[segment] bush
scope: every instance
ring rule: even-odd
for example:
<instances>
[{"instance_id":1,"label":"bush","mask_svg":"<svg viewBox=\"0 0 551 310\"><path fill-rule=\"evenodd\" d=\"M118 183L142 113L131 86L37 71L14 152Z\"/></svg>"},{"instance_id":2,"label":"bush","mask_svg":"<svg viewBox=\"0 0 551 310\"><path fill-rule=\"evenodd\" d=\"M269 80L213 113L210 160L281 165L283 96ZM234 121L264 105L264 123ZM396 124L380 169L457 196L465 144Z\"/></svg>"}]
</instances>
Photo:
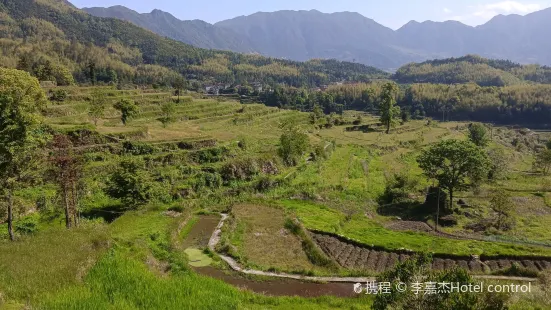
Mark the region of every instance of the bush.
<instances>
[{"instance_id":1,"label":"bush","mask_svg":"<svg viewBox=\"0 0 551 310\"><path fill-rule=\"evenodd\" d=\"M68 95L68 92L65 90L61 89L57 89L57 90L50 91L49 95L49 99L50 101L61 102L65 101Z\"/></svg>"},{"instance_id":2,"label":"bush","mask_svg":"<svg viewBox=\"0 0 551 310\"><path fill-rule=\"evenodd\" d=\"M385 192L381 198L381 202L385 204L390 203L400 203L405 202L410 200L409 194L414 191L418 184L418 180L404 173L405 174L398 174L394 175L389 179L387 180L387 184L385 188Z\"/></svg>"},{"instance_id":3,"label":"bush","mask_svg":"<svg viewBox=\"0 0 551 310\"><path fill-rule=\"evenodd\" d=\"M136 142L126 141L122 143L124 153L134 155L149 155L154 154L156 150L155 149L154 147L146 143L140 142Z\"/></svg>"},{"instance_id":4,"label":"bush","mask_svg":"<svg viewBox=\"0 0 551 310\"><path fill-rule=\"evenodd\" d=\"M211 149L206 149L200 150L190 154L191 159L198 164L213 163L219 162L223 160L228 151L226 148L209 148Z\"/></svg>"},{"instance_id":5,"label":"bush","mask_svg":"<svg viewBox=\"0 0 551 310\"><path fill-rule=\"evenodd\" d=\"M285 132L281 135L280 140L280 145L278 151L279 154L285 163L290 166L294 166L298 164L302 155L305 153L309 146L309 138L305 133L301 132L296 128L285 129Z\"/></svg>"},{"instance_id":6,"label":"bush","mask_svg":"<svg viewBox=\"0 0 551 310\"><path fill-rule=\"evenodd\" d=\"M176 212L181 213L183 213L185 209L184 206L180 205L174 205L176 206L172 206L168 208L168 211Z\"/></svg>"},{"instance_id":7,"label":"bush","mask_svg":"<svg viewBox=\"0 0 551 310\"><path fill-rule=\"evenodd\" d=\"M486 127L482 124L478 123L474 123L469 125L469 139L476 145L480 147L483 147L487 146L490 140L488 137Z\"/></svg>"},{"instance_id":8,"label":"bush","mask_svg":"<svg viewBox=\"0 0 551 310\"><path fill-rule=\"evenodd\" d=\"M265 192L278 186L279 186L279 180L273 177L269 176L263 176L259 178L259 179L256 183L255 187L256 191L261 192Z\"/></svg>"},{"instance_id":9,"label":"bush","mask_svg":"<svg viewBox=\"0 0 551 310\"><path fill-rule=\"evenodd\" d=\"M201 172L203 173L198 174L194 180L192 185L195 192L199 192L200 191L206 187L213 189L216 189L221 187L223 182L222 181L222 177L217 173Z\"/></svg>"},{"instance_id":10,"label":"bush","mask_svg":"<svg viewBox=\"0 0 551 310\"><path fill-rule=\"evenodd\" d=\"M261 172L261 168L259 163L255 159L249 158L243 159L238 159L227 163L222 167L220 172L222 177L224 181L228 182L235 181L246 181L250 180Z\"/></svg>"},{"instance_id":11,"label":"bush","mask_svg":"<svg viewBox=\"0 0 551 310\"><path fill-rule=\"evenodd\" d=\"M130 159L126 159L120 163L118 168L109 177L105 190L106 194L115 199L120 199L123 204L129 208L135 208L148 203L154 196L156 187L149 172L145 168L144 160Z\"/></svg>"},{"instance_id":12,"label":"bush","mask_svg":"<svg viewBox=\"0 0 551 310\"><path fill-rule=\"evenodd\" d=\"M38 230L38 225L39 219L38 215L31 215L25 217L18 221L16 221L14 225L15 231L21 234L33 234L37 232Z\"/></svg>"},{"instance_id":13,"label":"bush","mask_svg":"<svg viewBox=\"0 0 551 310\"><path fill-rule=\"evenodd\" d=\"M508 269L500 270L494 273L495 275L499 275L515 277L534 277L532 278L538 277L538 272L534 270L523 267L518 263L514 262L511 267L507 268Z\"/></svg>"}]
</instances>

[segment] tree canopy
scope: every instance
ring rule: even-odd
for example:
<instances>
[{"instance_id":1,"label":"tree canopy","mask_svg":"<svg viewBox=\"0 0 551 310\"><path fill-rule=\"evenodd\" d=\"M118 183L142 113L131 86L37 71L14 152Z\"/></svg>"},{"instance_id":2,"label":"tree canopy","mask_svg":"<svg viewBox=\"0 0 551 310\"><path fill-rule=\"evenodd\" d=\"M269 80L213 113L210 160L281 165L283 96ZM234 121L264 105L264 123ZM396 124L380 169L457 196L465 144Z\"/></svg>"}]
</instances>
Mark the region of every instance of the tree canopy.
<instances>
[{"instance_id":1,"label":"tree canopy","mask_svg":"<svg viewBox=\"0 0 551 310\"><path fill-rule=\"evenodd\" d=\"M464 189L470 185L475 184L488 176L488 172L490 168L490 161L486 153L481 149L471 142L451 139L442 141L422 151L417 161L427 177L437 180L440 187L448 191L449 197L450 207L453 206L453 196L455 191Z\"/></svg>"}]
</instances>

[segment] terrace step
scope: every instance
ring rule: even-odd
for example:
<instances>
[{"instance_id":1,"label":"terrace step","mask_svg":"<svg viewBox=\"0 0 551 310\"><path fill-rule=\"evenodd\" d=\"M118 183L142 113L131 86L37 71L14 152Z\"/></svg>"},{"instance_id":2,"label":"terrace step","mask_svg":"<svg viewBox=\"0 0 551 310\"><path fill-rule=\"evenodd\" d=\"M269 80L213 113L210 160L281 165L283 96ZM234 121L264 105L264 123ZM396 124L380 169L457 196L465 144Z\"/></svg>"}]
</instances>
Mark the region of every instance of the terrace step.
<instances>
[{"instance_id":1,"label":"terrace step","mask_svg":"<svg viewBox=\"0 0 551 310\"><path fill-rule=\"evenodd\" d=\"M400 262L402 262L413 255L412 253L397 252L376 250L366 245L364 246L343 241L336 237L324 234L316 233L312 233L313 239L326 254L344 268L367 271L383 272L393 268ZM528 270L536 272L551 269L551 258L517 259L518 258L481 259L477 256L451 258L435 255L431 267L435 270L448 270L455 267L459 267L467 270L472 273L494 272L509 268L515 263Z\"/></svg>"}]
</instances>

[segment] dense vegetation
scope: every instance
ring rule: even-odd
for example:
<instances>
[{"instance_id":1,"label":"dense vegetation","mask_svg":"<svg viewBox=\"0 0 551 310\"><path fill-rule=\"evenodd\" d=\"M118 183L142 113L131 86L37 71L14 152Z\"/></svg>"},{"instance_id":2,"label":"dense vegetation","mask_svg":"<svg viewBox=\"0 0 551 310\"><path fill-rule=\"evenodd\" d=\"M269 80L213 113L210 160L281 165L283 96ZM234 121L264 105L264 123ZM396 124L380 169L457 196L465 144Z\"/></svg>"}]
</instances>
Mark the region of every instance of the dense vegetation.
<instances>
[{"instance_id":1,"label":"dense vegetation","mask_svg":"<svg viewBox=\"0 0 551 310\"><path fill-rule=\"evenodd\" d=\"M403 66L395 73L393 78L400 83L425 83L448 84L457 84L473 82L481 86L508 86L530 82L551 84L551 68L546 66L532 65L522 65L506 60L497 60L487 59L474 55L468 55L463 57L428 61L419 64L414 63Z\"/></svg>"},{"instance_id":2,"label":"dense vegetation","mask_svg":"<svg viewBox=\"0 0 551 310\"><path fill-rule=\"evenodd\" d=\"M491 122L505 124L518 124L533 127L546 127L551 121L551 85L531 84L502 87L482 87L472 83L447 85L443 84L426 84L400 85L400 90L397 94L397 102L401 108L403 117L421 119L425 117L431 117L442 120L467 120ZM272 92L267 92L260 95L260 99L267 105L312 112L317 105L325 114L336 113L341 113L345 110L350 109L365 111L378 112L384 81L376 81L371 83L347 85L333 85L323 92L292 88L279 88Z\"/></svg>"}]
</instances>

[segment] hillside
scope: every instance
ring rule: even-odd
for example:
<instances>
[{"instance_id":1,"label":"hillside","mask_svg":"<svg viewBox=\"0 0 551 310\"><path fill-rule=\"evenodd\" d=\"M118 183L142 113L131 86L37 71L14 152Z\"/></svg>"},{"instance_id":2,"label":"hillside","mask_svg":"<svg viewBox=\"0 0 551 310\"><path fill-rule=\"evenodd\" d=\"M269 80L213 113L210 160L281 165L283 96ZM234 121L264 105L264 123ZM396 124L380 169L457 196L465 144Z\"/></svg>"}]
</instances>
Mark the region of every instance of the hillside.
<instances>
[{"instance_id":1,"label":"hillside","mask_svg":"<svg viewBox=\"0 0 551 310\"><path fill-rule=\"evenodd\" d=\"M152 84L172 84L181 73L188 79L202 84L215 82L236 83L257 82L273 84L280 83L296 86L315 86L343 80L364 80L374 77L384 77L388 75L377 69L358 64L350 64L332 61L311 61L306 63L268 58L256 55L246 55L229 52L202 49L160 36L127 22L116 19L95 17L77 9L63 0L24 0L20 1L9 0L1 2L0 11L0 20L2 25L1 58L0 65L29 71L43 81L55 81L60 85L72 84L71 74L77 82L90 82Z\"/></svg>"},{"instance_id":2,"label":"hillside","mask_svg":"<svg viewBox=\"0 0 551 310\"><path fill-rule=\"evenodd\" d=\"M447 84L475 83L481 86L508 86L531 82L547 84L551 82L551 68L545 66L533 65L522 65L506 60L496 60L483 58L475 55L468 55L460 58L453 58L428 61L421 63L412 63L402 67L393 75L393 79L400 83L424 83Z\"/></svg>"}]
</instances>

